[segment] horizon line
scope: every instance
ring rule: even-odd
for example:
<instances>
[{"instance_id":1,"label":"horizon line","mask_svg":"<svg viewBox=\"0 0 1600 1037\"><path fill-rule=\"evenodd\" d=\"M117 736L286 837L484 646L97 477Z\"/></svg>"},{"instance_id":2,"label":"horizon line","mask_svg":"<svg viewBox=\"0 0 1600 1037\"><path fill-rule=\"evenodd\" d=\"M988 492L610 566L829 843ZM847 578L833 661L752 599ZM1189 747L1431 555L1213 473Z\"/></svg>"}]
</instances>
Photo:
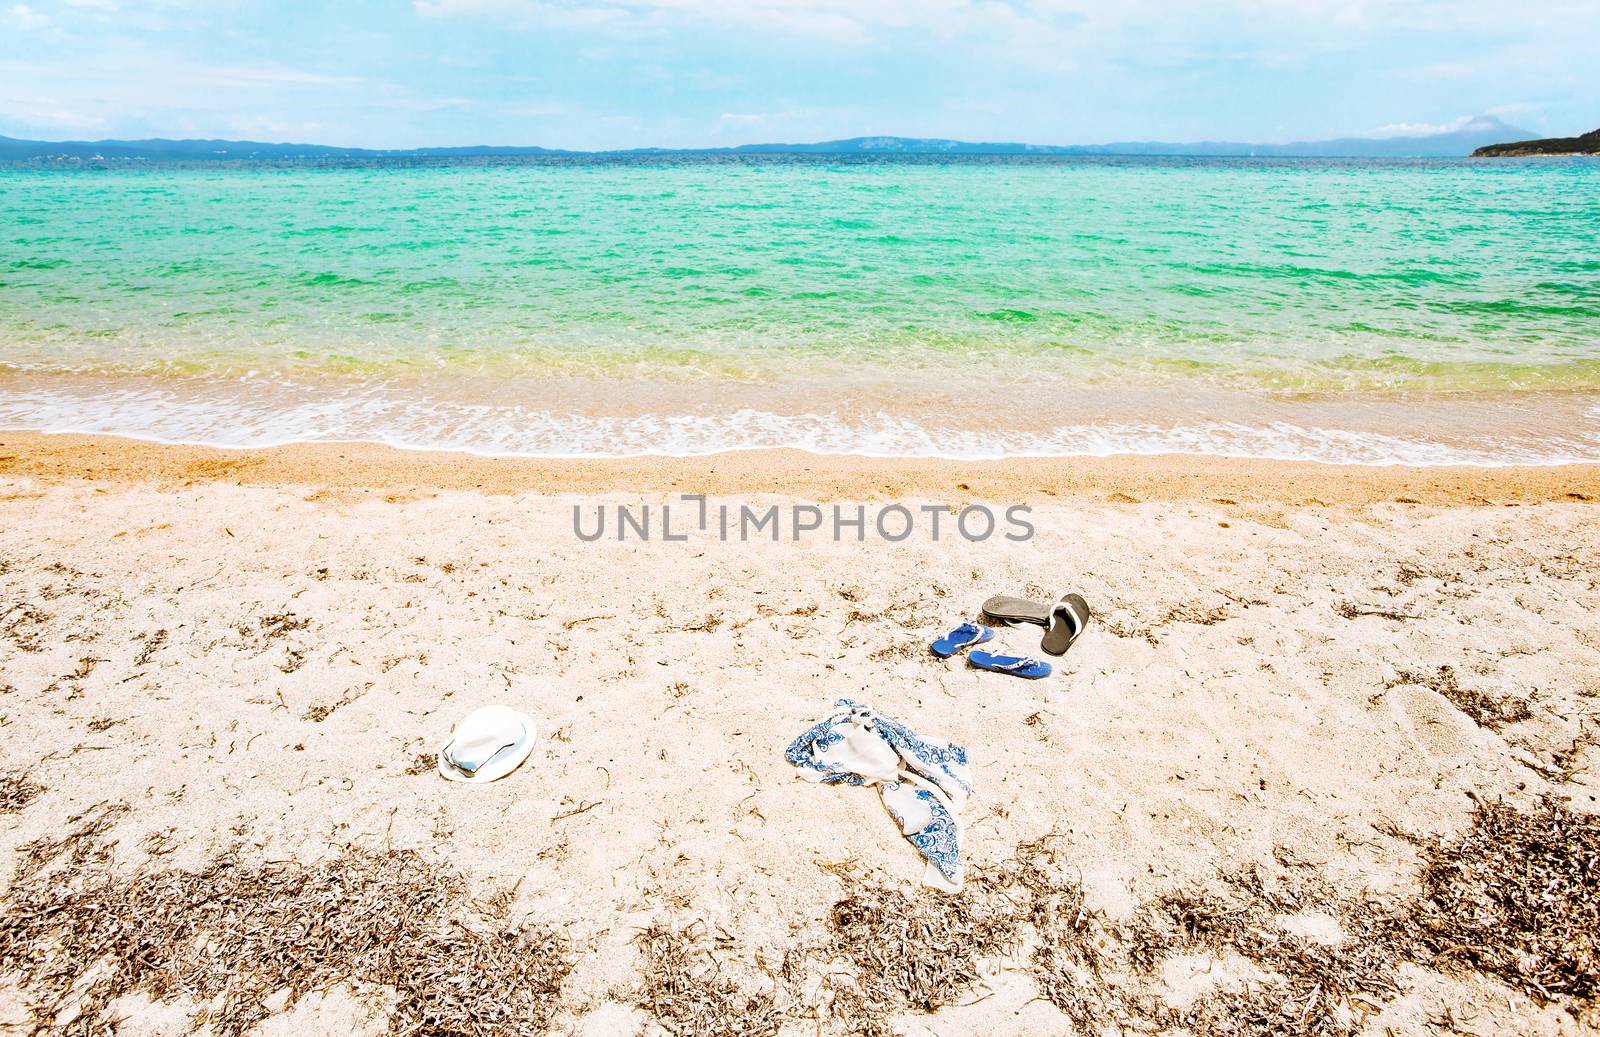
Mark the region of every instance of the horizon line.
<instances>
[{"instance_id":1,"label":"horizon line","mask_svg":"<svg viewBox=\"0 0 1600 1037\"><path fill-rule=\"evenodd\" d=\"M893 152L908 145L928 147L930 154L959 147L969 154L1102 152L1112 148L1215 148L1222 147L1271 150L1350 142L1393 147L1407 141L1433 141L1502 130L1512 133L1531 132L1486 115L1493 125L1469 126L1432 133L1374 136L1349 135L1323 138L1306 138L1276 143L1210 138L1183 141L1122 139L1096 143L1050 144L1001 140L980 140L888 134L864 134L813 141L767 141L742 144L644 145L592 149L555 147L539 144L472 144L389 146L384 147L202 136L194 137L159 136L56 139L50 140L0 135L0 142L17 145L78 147L93 146L224 145L315 149L320 151L361 152L377 155L422 155L456 152L509 152L596 156L633 154L758 153L852 145L855 153ZM885 142L886 148L875 148L871 142ZM1235 157L1252 157L1248 152L1239 152ZM980 149L1004 149L986 153Z\"/></svg>"}]
</instances>

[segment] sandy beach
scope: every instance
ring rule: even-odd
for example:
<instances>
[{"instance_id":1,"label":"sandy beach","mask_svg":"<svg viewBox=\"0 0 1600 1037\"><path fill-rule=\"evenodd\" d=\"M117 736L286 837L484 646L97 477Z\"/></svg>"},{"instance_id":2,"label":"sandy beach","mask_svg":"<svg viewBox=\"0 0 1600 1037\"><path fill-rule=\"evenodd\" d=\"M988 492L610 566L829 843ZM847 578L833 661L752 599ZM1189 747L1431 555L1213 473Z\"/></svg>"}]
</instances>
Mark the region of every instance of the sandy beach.
<instances>
[{"instance_id":1,"label":"sandy beach","mask_svg":"<svg viewBox=\"0 0 1600 1037\"><path fill-rule=\"evenodd\" d=\"M1527 957L1447 937L1472 869L1441 864L1491 821L1484 806L1593 818L1600 663L1600 467L1412 469L1173 457L941 462L758 452L707 457L568 462L477 458L338 445L236 451L0 432L0 770L6 779L0 870L12 876L1 943L0 1032L233 1033L857 1033L1055 1035L1077 1032L1570 1034L1596 1031L1591 988L1554 989ZM968 890L949 898L919 886L922 864L870 790L802 783L782 750L840 697L861 701L971 753L975 794L965 813ZM729 539L580 540L573 508L672 503L685 493L729 504L1028 505L1032 539ZM926 645L999 591L1049 600L1074 590L1094 608L1092 626L1046 680L1014 679L931 657ZM465 993L439 978L393 982L350 948L388 900L318 901L323 885L400 859L439 897L408 944L428 967L472 973ZM500 701L535 718L539 743L528 764L489 786L442 782L429 757L464 713ZM140 925L183 902L184 874L237 897L179 952ZM48 963L28 919L47 907L71 919L72 946L108 956L95 968ZM224 987L204 981L205 942L245 954ZM516 1009L493 1026L459 1022L472 999ZM536 999L493 988L511 969L536 969ZM997 645L1037 654L1038 628L1001 629ZM272 886L281 901L252 916L247 892ZM343 915L340 940L317 944L327 912ZM1551 967L1570 979L1592 960Z\"/></svg>"}]
</instances>

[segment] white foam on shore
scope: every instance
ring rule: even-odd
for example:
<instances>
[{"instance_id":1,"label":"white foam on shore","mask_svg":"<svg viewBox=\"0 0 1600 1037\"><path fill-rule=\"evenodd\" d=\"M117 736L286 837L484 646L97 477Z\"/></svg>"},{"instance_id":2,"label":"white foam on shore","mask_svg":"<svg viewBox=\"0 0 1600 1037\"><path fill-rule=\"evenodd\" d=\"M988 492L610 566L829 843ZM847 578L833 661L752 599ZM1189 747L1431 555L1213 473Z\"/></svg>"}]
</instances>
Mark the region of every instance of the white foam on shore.
<instances>
[{"instance_id":1,"label":"white foam on shore","mask_svg":"<svg viewBox=\"0 0 1600 1037\"><path fill-rule=\"evenodd\" d=\"M1502 466L1600 462L1600 421L1564 435L1538 438L1486 435L1469 443L1444 443L1370 431L1296 425L1281 421L1256 424L1211 421L1166 425L1107 421L1062 425L1045 431L987 430L929 425L881 412L849 419L826 413L779 414L747 408L723 414L614 417L567 415L509 405L482 405L448 401L405 401L371 394L343 395L274 406L248 399L210 399L151 389L82 393L46 390L0 390L0 427L44 432L117 435L168 443L234 448L259 448L306 442L368 442L406 449L456 451L486 456L553 458L620 458L644 456L696 456L751 449L787 448L827 455L984 460L1009 458L1179 454L1372 465L1436 466L1449 465Z\"/></svg>"}]
</instances>

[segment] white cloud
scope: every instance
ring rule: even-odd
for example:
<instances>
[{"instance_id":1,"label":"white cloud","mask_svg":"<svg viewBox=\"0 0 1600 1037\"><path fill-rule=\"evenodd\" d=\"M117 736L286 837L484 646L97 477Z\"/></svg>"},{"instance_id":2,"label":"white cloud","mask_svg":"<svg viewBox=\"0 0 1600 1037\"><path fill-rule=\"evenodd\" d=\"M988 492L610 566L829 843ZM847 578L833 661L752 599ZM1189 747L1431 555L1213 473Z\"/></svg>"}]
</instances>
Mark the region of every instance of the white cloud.
<instances>
[{"instance_id":1,"label":"white cloud","mask_svg":"<svg viewBox=\"0 0 1600 1037\"><path fill-rule=\"evenodd\" d=\"M662 31L685 23L718 29L753 29L847 42L865 42L876 29L913 30L946 37L960 28L973 28L980 18L992 26L1011 21L1017 9L996 0L876 0L865 4L856 0L611 0L605 3L561 2L554 0L413 0L414 11L425 17L467 17L500 19L526 26L607 28L626 34Z\"/></svg>"},{"instance_id":2,"label":"white cloud","mask_svg":"<svg viewBox=\"0 0 1600 1037\"><path fill-rule=\"evenodd\" d=\"M585 146L775 139L823 139L872 132L1061 141L1109 139L1122 135L1298 139L1403 117L1377 131L1394 136L1454 129L1465 121L1431 122L1454 111L1479 110L1511 120L1532 107L1486 105L1507 96L1539 99L1543 116L1564 119L1597 96L1589 69L1600 63L1600 2L1592 0L1365 0L1128 0L410 0L417 18L377 18L366 6L319 26L313 39L292 23L264 25L227 0L0 0L0 118L41 131L90 132L103 114L115 136L199 130L208 136L259 118L257 135L290 136L295 126L336 143L415 143L458 134ZM207 53L251 56L235 63L206 59ZM826 67L826 82L806 71Z\"/></svg>"},{"instance_id":3,"label":"white cloud","mask_svg":"<svg viewBox=\"0 0 1600 1037\"><path fill-rule=\"evenodd\" d=\"M103 116L87 111L65 107L55 98L24 94L9 94L0 99L4 101L8 115L13 119L25 125L49 127L56 132L80 135L89 135L106 129L110 124Z\"/></svg>"},{"instance_id":4,"label":"white cloud","mask_svg":"<svg viewBox=\"0 0 1600 1037\"><path fill-rule=\"evenodd\" d=\"M1514 8L1498 0L1214 0L1193 5L1164 0L468 0L412 0L419 16L496 22L515 28L574 32L585 47L602 50L600 40L678 42L684 32L756 33L768 42L796 50L819 44L889 53L924 46L956 54L963 63L997 66L1053 79L1102 77L1135 69L1169 70L1235 64L1292 73L1328 56L1358 52L1375 41L1436 38L1444 26L1453 34L1475 34L1496 45L1555 24L1570 39L1600 36L1600 5L1591 0L1528 0ZM1484 65L1473 62L1458 68L1433 67L1408 74L1443 79L1483 74ZM1600 58L1600 48L1589 44L1591 56Z\"/></svg>"},{"instance_id":5,"label":"white cloud","mask_svg":"<svg viewBox=\"0 0 1600 1037\"><path fill-rule=\"evenodd\" d=\"M1408 137L1426 136L1460 132L1475 129L1490 129L1495 123L1482 116L1463 116L1451 121L1440 123L1395 123L1382 126L1360 135L1375 138Z\"/></svg>"},{"instance_id":6,"label":"white cloud","mask_svg":"<svg viewBox=\"0 0 1600 1037\"><path fill-rule=\"evenodd\" d=\"M414 10L422 16L497 19L526 26L609 29L623 35L663 30L687 24L710 29L751 29L862 44L901 32L948 40L1002 40L1020 48L1022 58L1040 50L1077 44L1088 48L1115 39L1134 49L1141 45L1180 57L1214 55L1219 47L1243 57L1292 62L1297 51L1340 49L1355 40L1396 33L1437 34L1442 29L1493 37L1559 28L1565 34L1600 29L1600 7L1591 0L1540 0L1509 6L1500 0L1218 0L1188 5L1167 0L736 0L413 0Z\"/></svg>"},{"instance_id":7,"label":"white cloud","mask_svg":"<svg viewBox=\"0 0 1600 1037\"><path fill-rule=\"evenodd\" d=\"M254 113L297 109L297 104L285 100L318 90L320 99L356 86L361 80L268 64L221 65L152 60L139 55L103 56L95 62L69 65L50 61L0 61L0 109L10 121L45 132L84 132L108 127L107 121L94 113L113 112L123 124L147 122L163 135L197 131L207 135L226 126L230 134L253 136L293 129L319 137L327 129L304 117L275 120Z\"/></svg>"},{"instance_id":8,"label":"white cloud","mask_svg":"<svg viewBox=\"0 0 1600 1037\"><path fill-rule=\"evenodd\" d=\"M50 18L24 3L18 3L9 8L5 13L5 22L12 27L23 30L33 30L42 28L50 24Z\"/></svg>"},{"instance_id":9,"label":"white cloud","mask_svg":"<svg viewBox=\"0 0 1600 1037\"><path fill-rule=\"evenodd\" d=\"M570 4L548 3L541 0L413 0L413 8L420 16L437 18L454 17L473 17L500 20L527 27L554 27L575 30L610 30L625 31L628 27L630 13L622 8Z\"/></svg>"},{"instance_id":10,"label":"white cloud","mask_svg":"<svg viewBox=\"0 0 1600 1037\"><path fill-rule=\"evenodd\" d=\"M1522 115L1538 110L1542 106L1526 103L1495 105L1479 115L1465 116L1439 123L1419 122L1392 123L1355 134L1363 137L1382 138L1426 136L1478 130L1485 131L1504 129L1506 125L1500 117Z\"/></svg>"}]
</instances>

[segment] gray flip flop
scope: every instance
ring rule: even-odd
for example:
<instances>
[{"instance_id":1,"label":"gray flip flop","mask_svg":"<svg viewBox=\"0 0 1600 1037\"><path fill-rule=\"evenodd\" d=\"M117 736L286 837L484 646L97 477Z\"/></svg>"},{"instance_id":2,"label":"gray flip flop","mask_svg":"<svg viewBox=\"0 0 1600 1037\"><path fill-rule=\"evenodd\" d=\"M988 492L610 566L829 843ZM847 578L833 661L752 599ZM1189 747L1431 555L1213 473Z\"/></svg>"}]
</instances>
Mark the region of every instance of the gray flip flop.
<instances>
[{"instance_id":1,"label":"gray flip flop","mask_svg":"<svg viewBox=\"0 0 1600 1037\"><path fill-rule=\"evenodd\" d=\"M1089 622L1091 612L1086 602L1080 595L1073 593L1062 597L1051 609L1049 625L1041 643L1041 650L1053 655L1063 655L1081 635Z\"/></svg>"},{"instance_id":2,"label":"gray flip flop","mask_svg":"<svg viewBox=\"0 0 1600 1037\"><path fill-rule=\"evenodd\" d=\"M1024 622L1045 626L1049 626L1052 606L1018 597L1003 595L996 595L989 598L982 606L981 615L984 621L996 625Z\"/></svg>"}]
</instances>

